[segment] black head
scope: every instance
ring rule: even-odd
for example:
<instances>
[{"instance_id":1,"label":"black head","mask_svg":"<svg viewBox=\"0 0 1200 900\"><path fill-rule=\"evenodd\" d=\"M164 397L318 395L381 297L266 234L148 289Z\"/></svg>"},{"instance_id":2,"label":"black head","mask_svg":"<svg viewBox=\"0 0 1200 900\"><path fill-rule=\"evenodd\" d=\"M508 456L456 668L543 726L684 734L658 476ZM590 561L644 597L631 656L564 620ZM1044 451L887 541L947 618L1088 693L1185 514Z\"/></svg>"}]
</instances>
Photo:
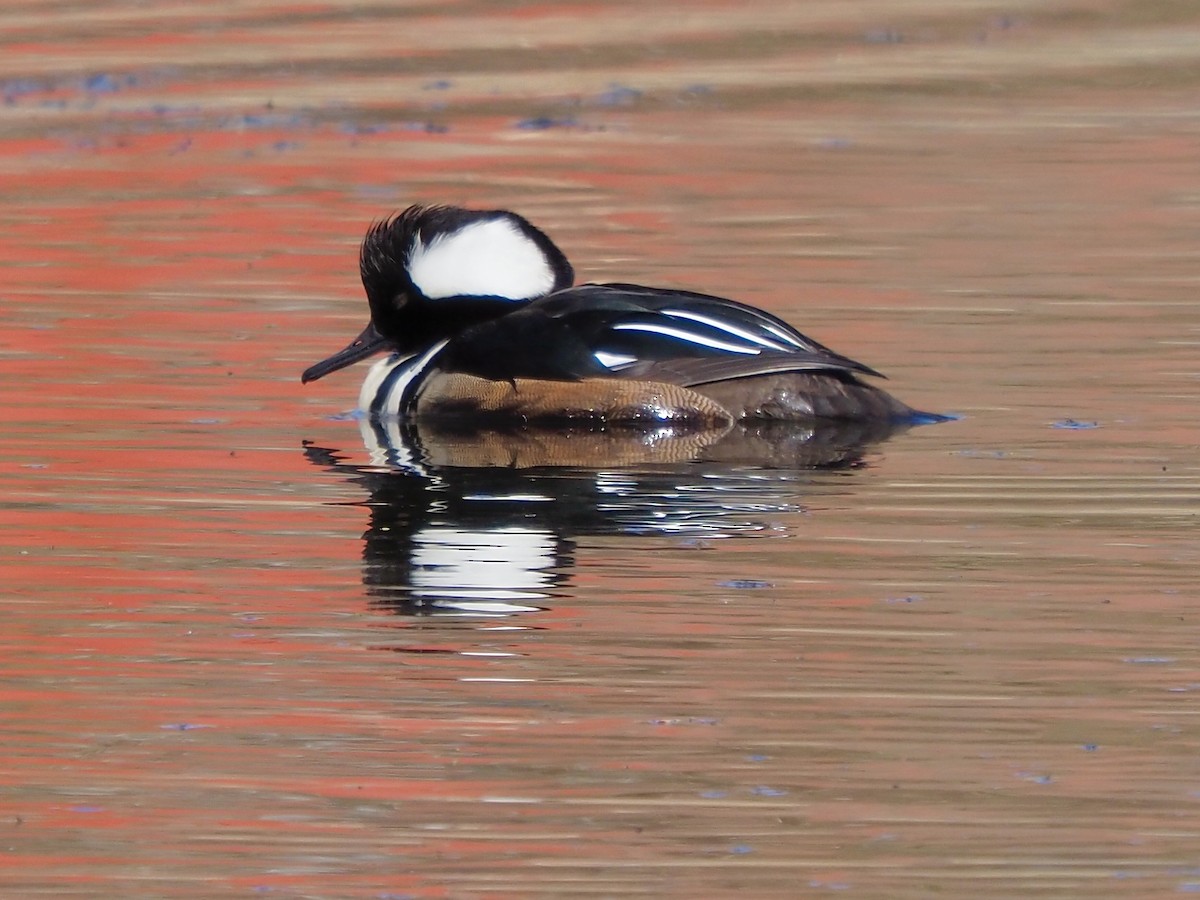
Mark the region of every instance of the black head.
<instances>
[{"instance_id":1,"label":"black head","mask_svg":"<svg viewBox=\"0 0 1200 900\"><path fill-rule=\"evenodd\" d=\"M371 323L347 348L307 370L301 380L308 382L387 348L410 354L479 322L492 319L539 297L572 285L574 272L563 252L542 232L520 216L504 210L479 211L440 206L413 206L370 227L360 248L360 273L371 311Z\"/></svg>"}]
</instances>

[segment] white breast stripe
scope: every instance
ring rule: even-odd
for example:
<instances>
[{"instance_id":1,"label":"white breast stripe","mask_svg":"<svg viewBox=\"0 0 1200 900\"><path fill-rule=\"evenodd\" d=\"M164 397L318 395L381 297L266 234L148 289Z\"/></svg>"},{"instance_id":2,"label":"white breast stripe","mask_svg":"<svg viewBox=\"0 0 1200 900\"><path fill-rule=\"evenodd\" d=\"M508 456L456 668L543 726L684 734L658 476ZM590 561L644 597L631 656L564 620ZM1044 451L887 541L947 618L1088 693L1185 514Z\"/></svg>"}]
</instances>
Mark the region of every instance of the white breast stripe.
<instances>
[{"instance_id":1,"label":"white breast stripe","mask_svg":"<svg viewBox=\"0 0 1200 900\"><path fill-rule=\"evenodd\" d=\"M423 375L430 361L449 341L442 340L420 355L404 357L395 354L375 364L368 373L360 392L359 405L363 411L382 417L401 417L404 411L400 408L406 399L408 388ZM380 389L386 389L387 394L377 406L375 402Z\"/></svg>"},{"instance_id":2,"label":"white breast stripe","mask_svg":"<svg viewBox=\"0 0 1200 900\"><path fill-rule=\"evenodd\" d=\"M691 320L726 332L734 336L773 350L786 351L788 348L775 342L720 320L697 314L686 310L666 309L661 311L669 316Z\"/></svg>"},{"instance_id":3,"label":"white breast stripe","mask_svg":"<svg viewBox=\"0 0 1200 900\"><path fill-rule=\"evenodd\" d=\"M382 385L390 372L400 365L406 365L413 357L403 357L397 353L393 353L385 357L381 358L370 367L361 386L358 402L358 407L361 412L369 414L376 396Z\"/></svg>"},{"instance_id":4,"label":"white breast stripe","mask_svg":"<svg viewBox=\"0 0 1200 900\"><path fill-rule=\"evenodd\" d=\"M628 355L613 353L605 351L595 351L593 355L602 365L608 368L613 369L630 364L637 361L637 357Z\"/></svg>"},{"instance_id":5,"label":"white breast stripe","mask_svg":"<svg viewBox=\"0 0 1200 900\"><path fill-rule=\"evenodd\" d=\"M757 347L749 347L742 345L737 345L706 337L692 332L661 325L637 323L623 323L613 326L613 331L636 331L659 334L665 337L669 337L711 348L749 355L757 355L762 351Z\"/></svg>"},{"instance_id":6,"label":"white breast stripe","mask_svg":"<svg viewBox=\"0 0 1200 900\"><path fill-rule=\"evenodd\" d=\"M545 295L554 286L555 274L542 249L512 222L504 218L492 218L469 224L457 231L437 236L427 244L416 238L407 262L408 272L415 286L428 298L435 299L457 296L494 296L517 300L532 299Z\"/></svg>"},{"instance_id":7,"label":"white breast stripe","mask_svg":"<svg viewBox=\"0 0 1200 900\"><path fill-rule=\"evenodd\" d=\"M437 343L424 353L415 358L403 374L391 385L382 413L389 416L401 416L403 412L401 405L407 398L408 388L417 379L424 375L429 362L449 341L444 340Z\"/></svg>"}]
</instances>

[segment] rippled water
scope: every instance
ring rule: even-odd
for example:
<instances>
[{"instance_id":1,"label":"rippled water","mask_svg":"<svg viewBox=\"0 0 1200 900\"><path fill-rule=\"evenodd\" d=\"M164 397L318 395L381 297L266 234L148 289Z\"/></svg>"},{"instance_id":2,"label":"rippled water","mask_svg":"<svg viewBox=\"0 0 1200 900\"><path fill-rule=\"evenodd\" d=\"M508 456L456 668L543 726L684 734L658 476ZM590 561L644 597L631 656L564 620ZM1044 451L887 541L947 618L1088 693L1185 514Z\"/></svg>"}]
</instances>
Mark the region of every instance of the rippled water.
<instances>
[{"instance_id":1,"label":"rippled water","mask_svg":"<svg viewBox=\"0 0 1200 900\"><path fill-rule=\"evenodd\" d=\"M1200 243L1200 18L1190 4L971 2L513 5L25 3L0 11L0 372L0 581L3 599L2 893L14 896L524 897L529 896L1153 896L1200 891L1196 514ZM631 442L422 435L418 446L350 417L360 371L300 387L298 372L356 334L365 318L355 247L368 222L415 201L516 208L554 235L585 280L623 279L727 294L777 312L823 342L886 372L898 398L964 418L865 447L761 439L695 448L662 437Z\"/></svg>"}]
</instances>

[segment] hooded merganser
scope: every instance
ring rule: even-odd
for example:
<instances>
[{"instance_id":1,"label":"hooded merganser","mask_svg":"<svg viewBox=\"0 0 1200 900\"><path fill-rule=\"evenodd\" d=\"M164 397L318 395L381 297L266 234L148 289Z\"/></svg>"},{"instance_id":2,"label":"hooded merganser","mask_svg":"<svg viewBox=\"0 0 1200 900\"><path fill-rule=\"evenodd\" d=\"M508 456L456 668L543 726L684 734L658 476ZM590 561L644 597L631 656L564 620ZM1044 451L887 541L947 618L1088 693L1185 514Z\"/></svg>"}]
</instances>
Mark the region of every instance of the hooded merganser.
<instances>
[{"instance_id":1,"label":"hooded merganser","mask_svg":"<svg viewBox=\"0 0 1200 900\"><path fill-rule=\"evenodd\" d=\"M360 249L360 272L372 315L369 324L349 346L306 370L301 379L306 383L383 350L391 354L371 368L360 392L360 407L374 417L428 418L443 417L543 423L588 420L612 424L673 421L713 423L752 419L797 420L819 419L912 421L940 419L918 412L858 377L879 373L812 340L771 314L735 301L691 292L623 284L573 284L574 272L567 258L547 236L522 217L509 211L413 206L370 227Z\"/></svg>"}]
</instances>

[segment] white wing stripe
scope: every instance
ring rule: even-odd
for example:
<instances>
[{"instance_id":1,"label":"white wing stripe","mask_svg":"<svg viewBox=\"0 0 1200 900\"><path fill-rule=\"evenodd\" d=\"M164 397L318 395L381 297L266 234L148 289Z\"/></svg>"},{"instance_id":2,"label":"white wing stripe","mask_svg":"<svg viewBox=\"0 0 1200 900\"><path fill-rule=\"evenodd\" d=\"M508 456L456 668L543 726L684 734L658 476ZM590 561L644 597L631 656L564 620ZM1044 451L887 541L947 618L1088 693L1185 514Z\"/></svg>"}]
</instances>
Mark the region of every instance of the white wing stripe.
<instances>
[{"instance_id":1,"label":"white wing stripe","mask_svg":"<svg viewBox=\"0 0 1200 900\"><path fill-rule=\"evenodd\" d=\"M637 357L631 355L621 354L598 350L594 352L594 356L600 364L610 369L614 369L637 361Z\"/></svg>"},{"instance_id":2,"label":"white wing stripe","mask_svg":"<svg viewBox=\"0 0 1200 900\"><path fill-rule=\"evenodd\" d=\"M613 331L637 331L657 334L716 349L749 355L758 355L761 351L758 347L738 345L703 336L693 332L662 325L638 323L623 323L613 326Z\"/></svg>"},{"instance_id":3,"label":"white wing stripe","mask_svg":"<svg viewBox=\"0 0 1200 900\"><path fill-rule=\"evenodd\" d=\"M786 347L775 342L720 320L708 317L685 310L673 309L663 309L663 313L669 316L691 320L725 332L736 337L773 350L786 351Z\"/></svg>"},{"instance_id":4,"label":"white wing stripe","mask_svg":"<svg viewBox=\"0 0 1200 900\"><path fill-rule=\"evenodd\" d=\"M810 349L801 341L778 326L773 324L768 324L763 327L777 337L796 347L803 349Z\"/></svg>"}]
</instances>

